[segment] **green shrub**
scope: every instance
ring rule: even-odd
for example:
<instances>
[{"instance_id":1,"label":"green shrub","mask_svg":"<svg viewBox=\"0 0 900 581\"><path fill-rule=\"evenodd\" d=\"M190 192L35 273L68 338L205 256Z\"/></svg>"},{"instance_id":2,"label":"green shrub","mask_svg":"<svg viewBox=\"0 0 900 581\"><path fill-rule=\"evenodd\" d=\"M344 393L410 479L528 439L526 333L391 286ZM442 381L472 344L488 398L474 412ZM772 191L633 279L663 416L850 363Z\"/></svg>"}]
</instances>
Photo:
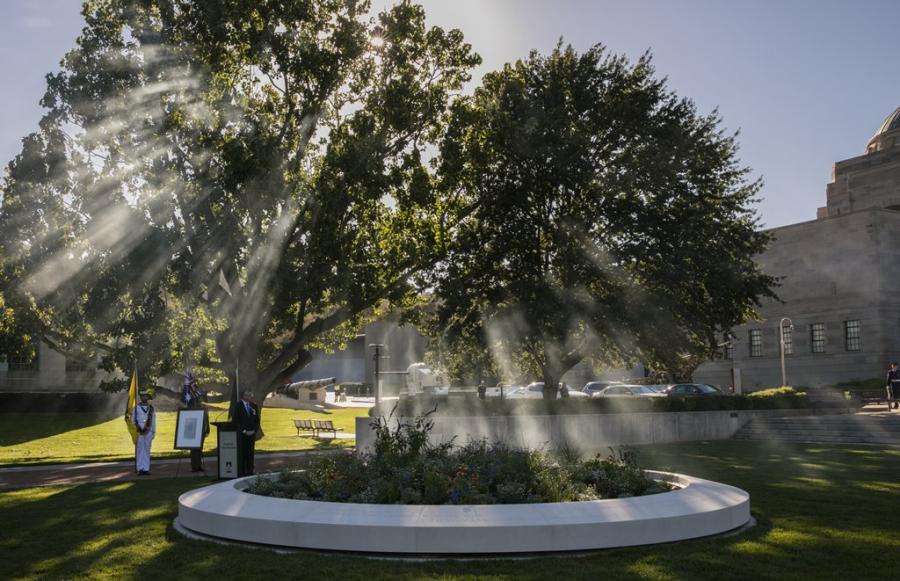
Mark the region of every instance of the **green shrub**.
<instances>
[{"instance_id":1,"label":"green shrub","mask_svg":"<svg viewBox=\"0 0 900 581\"><path fill-rule=\"evenodd\" d=\"M755 391L747 394L747 397L754 398L762 398L786 396L798 397L805 397L806 393L797 391L794 387L788 386L780 386L782 387L771 388Z\"/></svg>"},{"instance_id":2,"label":"green shrub","mask_svg":"<svg viewBox=\"0 0 900 581\"><path fill-rule=\"evenodd\" d=\"M633 496L670 490L668 485L650 480L638 465L633 454L612 452L607 458L595 457L584 461L572 453L553 454L512 448L503 444L476 439L456 448L451 443L431 444L428 437L433 425L432 411L410 420L392 421L391 417L372 420L376 438L373 452L314 458L304 472L284 471L274 477L258 477L248 489L251 493L282 498L344 502L391 504L481 504L573 501Z\"/></svg>"},{"instance_id":3,"label":"green shrub","mask_svg":"<svg viewBox=\"0 0 900 581\"><path fill-rule=\"evenodd\" d=\"M830 387L842 391L856 392L861 391L883 391L886 383L884 376L860 380L856 380L836 383Z\"/></svg>"}]
</instances>

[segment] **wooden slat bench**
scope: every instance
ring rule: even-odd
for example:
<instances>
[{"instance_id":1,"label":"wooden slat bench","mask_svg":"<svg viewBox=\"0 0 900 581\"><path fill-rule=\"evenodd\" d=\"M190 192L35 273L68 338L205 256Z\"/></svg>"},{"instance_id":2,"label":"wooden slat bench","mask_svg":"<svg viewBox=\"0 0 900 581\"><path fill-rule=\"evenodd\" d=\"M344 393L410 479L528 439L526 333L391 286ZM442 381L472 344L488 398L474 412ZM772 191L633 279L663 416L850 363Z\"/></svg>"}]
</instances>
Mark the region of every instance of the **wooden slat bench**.
<instances>
[{"instance_id":1,"label":"wooden slat bench","mask_svg":"<svg viewBox=\"0 0 900 581\"><path fill-rule=\"evenodd\" d=\"M863 405L874 404L872 405L883 404L890 410L894 400L888 398L887 390L867 390L858 392L858 396Z\"/></svg>"},{"instance_id":2,"label":"wooden slat bench","mask_svg":"<svg viewBox=\"0 0 900 581\"><path fill-rule=\"evenodd\" d=\"M294 424L297 431L297 435L299 438L301 430L305 431L312 432L314 436L318 436L318 431L315 425L313 424L314 420L308 419L293 419Z\"/></svg>"},{"instance_id":3,"label":"wooden slat bench","mask_svg":"<svg viewBox=\"0 0 900 581\"><path fill-rule=\"evenodd\" d=\"M343 428L335 427L332 420L311 420L314 422L315 428L318 432L329 431L333 433L333 437L337 437L337 431L343 431Z\"/></svg>"}]
</instances>

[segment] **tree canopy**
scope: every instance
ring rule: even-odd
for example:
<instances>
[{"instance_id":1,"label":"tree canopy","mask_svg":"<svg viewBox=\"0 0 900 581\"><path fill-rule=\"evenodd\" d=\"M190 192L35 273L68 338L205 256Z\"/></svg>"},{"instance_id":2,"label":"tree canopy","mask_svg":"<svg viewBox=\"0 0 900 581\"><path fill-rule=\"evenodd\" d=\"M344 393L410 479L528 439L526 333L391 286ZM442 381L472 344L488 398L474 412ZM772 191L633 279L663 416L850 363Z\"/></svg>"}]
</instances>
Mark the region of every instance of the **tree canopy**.
<instances>
[{"instance_id":1,"label":"tree canopy","mask_svg":"<svg viewBox=\"0 0 900 581\"><path fill-rule=\"evenodd\" d=\"M773 279L761 272L753 259L767 244L767 235L758 231L752 201L760 186L738 162L735 136L723 134L718 114L700 115L691 101L674 95L655 74L648 54L633 64L598 45L582 54L561 45L546 57L536 54L487 75L472 98L455 104L452 123L441 146L442 188L474 211L466 216L432 280L437 305L431 325L447 345L478 343L490 352L497 368L529 372L545 381L545 396L554 396L560 375L585 358L613 365L636 359L667 370L677 367L683 357L714 354L722 333L750 317L761 296L772 296Z\"/></svg>"},{"instance_id":2,"label":"tree canopy","mask_svg":"<svg viewBox=\"0 0 900 581\"><path fill-rule=\"evenodd\" d=\"M411 296L410 276L436 260L437 239L451 226L437 192L431 160L444 131L448 107L480 60L458 31L426 27L423 8L404 1L371 19L365 0L90 0L84 6L85 28L58 72L48 76L39 131L27 136L3 183L0 213L0 275L6 327L51 337L66 350L101 355L104 369L128 370L136 360L142 373L155 378L189 365L204 366L212 376L240 364L242 383L263 393L309 362L309 347L338 341L384 300L401 304ZM120 389L124 381L114 380L107 388Z\"/></svg>"},{"instance_id":3,"label":"tree canopy","mask_svg":"<svg viewBox=\"0 0 900 581\"><path fill-rule=\"evenodd\" d=\"M459 94L480 60L458 31L426 27L423 9L405 0L373 18L363 0L92 0L84 3L84 32L47 83L44 117L9 168L0 190L0 348L27 353L38 335L111 371L137 368L152 379L192 366L202 379L222 380L239 366L243 383L261 395L309 363L311 347L338 345L385 304L404 307L428 294L437 299L429 314L431 333L466 366L492 376L514 368L544 378L550 396L563 372L585 358L614 364L637 359L674 370L713 353L720 334L745 320L775 283L752 260L767 244L750 205L760 186L738 162L735 136L723 134L718 114L700 115L693 103L670 92L645 56L633 65L597 46L580 55L560 45L547 57L536 54L488 75L470 98ZM121 390L125 382L119 375L104 387Z\"/></svg>"}]
</instances>

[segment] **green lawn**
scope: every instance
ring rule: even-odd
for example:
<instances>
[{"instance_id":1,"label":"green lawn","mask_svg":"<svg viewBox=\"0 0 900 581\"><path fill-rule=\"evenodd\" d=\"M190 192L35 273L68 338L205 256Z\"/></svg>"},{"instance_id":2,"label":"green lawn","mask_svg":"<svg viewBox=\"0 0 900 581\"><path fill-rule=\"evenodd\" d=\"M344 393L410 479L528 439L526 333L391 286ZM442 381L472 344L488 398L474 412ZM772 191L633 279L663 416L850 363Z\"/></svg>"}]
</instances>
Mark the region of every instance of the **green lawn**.
<instances>
[{"instance_id":1,"label":"green lawn","mask_svg":"<svg viewBox=\"0 0 900 581\"><path fill-rule=\"evenodd\" d=\"M305 552L286 554L186 540L171 529L178 494L199 484L192 480L157 480L20 490L0 494L0 521L11 534L0 535L0 578L95 578L250 579L477 579L679 579L744 580L779 579L897 579L900 556L900 449L857 448L727 441L670 445L640 450L647 467L667 468L740 486L751 493L752 510L760 525L739 535L642 548L609 550L586 555L513 560L401 562Z\"/></svg>"},{"instance_id":2,"label":"green lawn","mask_svg":"<svg viewBox=\"0 0 900 581\"><path fill-rule=\"evenodd\" d=\"M89 461L127 460L134 457L134 448L122 416L112 418L86 413L59 413L55 414L24 413L20 414L0 414L0 465ZM327 436L321 440L305 437L297 437L291 418L330 419L337 426L352 434L355 430L354 417L366 415L366 409L338 408L323 412L301 411L277 408L263 408L262 421L265 437L257 443L257 452L302 450L326 447L350 447L355 444L353 439L339 439L331 442ZM173 450L176 412L160 412L158 416L157 431L152 450L153 457L175 456L186 452ZM211 453L215 448L215 427L205 443L205 450ZM227 412L210 412L210 421L227 420Z\"/></svg>"}]
</instances>

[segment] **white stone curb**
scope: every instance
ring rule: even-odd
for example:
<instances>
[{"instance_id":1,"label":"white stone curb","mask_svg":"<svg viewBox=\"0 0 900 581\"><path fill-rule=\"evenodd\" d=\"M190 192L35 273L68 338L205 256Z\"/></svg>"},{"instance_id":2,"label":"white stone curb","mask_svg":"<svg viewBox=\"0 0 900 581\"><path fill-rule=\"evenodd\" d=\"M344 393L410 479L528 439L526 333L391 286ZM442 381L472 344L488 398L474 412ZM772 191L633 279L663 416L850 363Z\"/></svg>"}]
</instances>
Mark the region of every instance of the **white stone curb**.
<instances>
[{"instance_id":1,"label":"white stone curb","mask_svg":"<svg viewBox=\"0 0 900 581\"><path fill-rule=\"evenodd\" d=\"M253 495L243 491L251 477L219 483L185 493L179 497L178 525L200 534L224 539L285 547L375 553L414 554L488 554L586 550L662 543L720 534L744 526L751 521L749 495L741 489L685 475L647 471L650 476L666 479L682 488L664 493L632 498L578 502L502 505L382 505L293 500Z\"/></svg>"}]
</instances>

